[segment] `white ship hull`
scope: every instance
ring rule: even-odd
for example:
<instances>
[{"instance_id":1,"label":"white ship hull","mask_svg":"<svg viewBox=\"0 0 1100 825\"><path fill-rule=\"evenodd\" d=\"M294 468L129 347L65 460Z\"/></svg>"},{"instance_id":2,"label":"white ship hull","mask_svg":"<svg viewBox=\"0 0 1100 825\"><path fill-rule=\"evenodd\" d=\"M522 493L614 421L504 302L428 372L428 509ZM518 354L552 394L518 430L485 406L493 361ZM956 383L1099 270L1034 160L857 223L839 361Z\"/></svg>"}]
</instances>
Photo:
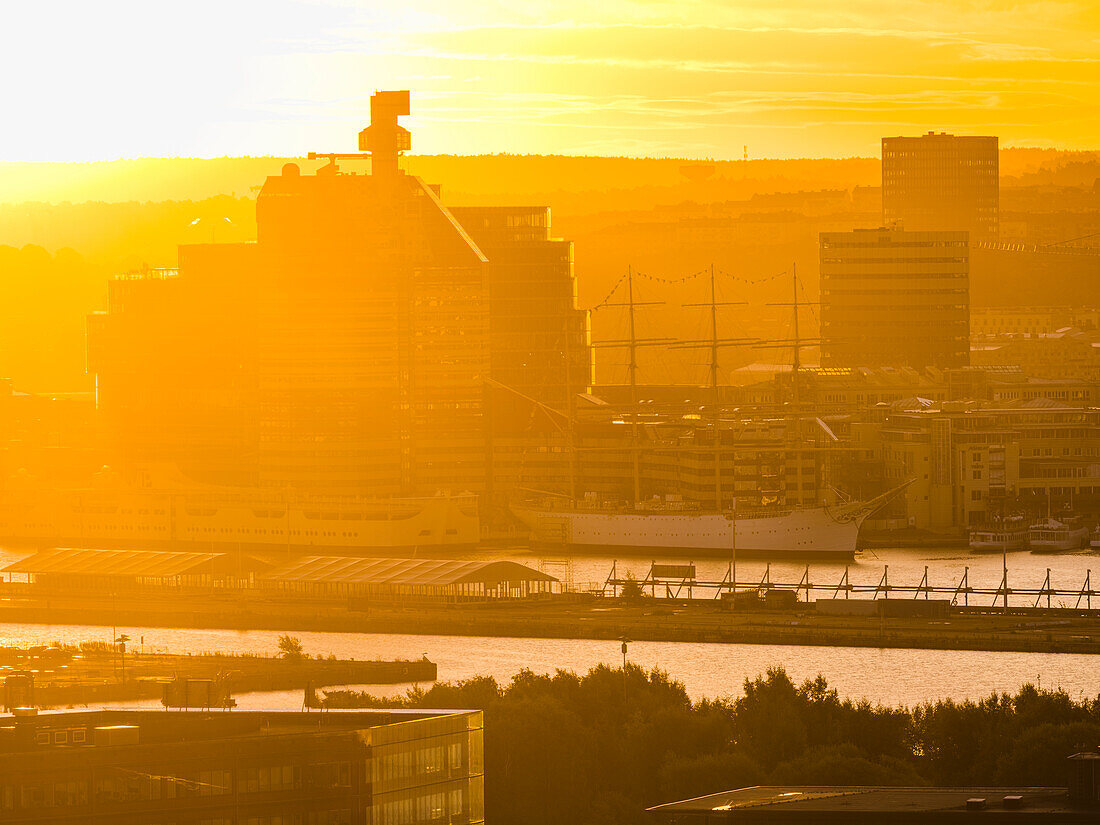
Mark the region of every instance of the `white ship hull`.
<instances>
[{"instance_id":1,"label":"white ship hull","mask_svg":"<svg viewBox=\"0 0 1100 825\"><path fill-rule=\"evenodd\" d=\"M785 556L851 559L856 551L859 528L866 515L835 514L824 507L797 509L773 515L734 518L720 514L669 512L591 512L563 510L539 510L520 506L512 510L532 531L532 540L538 543L565 545L580 552L652 552L667 555L730 557L736 549L737 556L776 558Z\"/></svg>"},{"instance_id":2,"label":"white ship hull","mask_svg":"<svg viewBox=\"0 0 1100 825\"><path fill-rule=\"evenodd\" d=\"M288 550L302 552L371 553L461 549L476 546L481 536L476 495L444 495L409 499L284 501L277 496L241 493L190 493L100 490L14 492L9 490L0 495L0 543L138 549L179 548L261 550Z\"/></svg>"}]
</instances>

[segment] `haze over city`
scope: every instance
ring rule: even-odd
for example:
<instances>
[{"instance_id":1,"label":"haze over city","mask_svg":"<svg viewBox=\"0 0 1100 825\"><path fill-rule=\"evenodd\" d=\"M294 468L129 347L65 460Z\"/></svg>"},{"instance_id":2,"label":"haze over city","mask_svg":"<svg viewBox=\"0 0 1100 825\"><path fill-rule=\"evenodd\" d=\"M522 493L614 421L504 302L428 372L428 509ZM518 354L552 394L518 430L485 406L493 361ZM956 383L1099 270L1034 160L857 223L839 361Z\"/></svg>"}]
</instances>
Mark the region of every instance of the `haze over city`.
<instances>
[{"instance_id":1,"label":"haze over city","mask_svg":"<svg viewBox=\"0 0 1100 825\"><path fill-rule=\"evenodd\" d=\"M1002 145L1092 149L1100 103L1100 61L1096 53L1100 11L1090 0L1015 3L918 0L887 4L862 0L837 4L745 2L459 2L419 0L392 6L331 0L165 4L135 2L11 4L4 14L10 38L0 59L5 76L16 78L5 98L5 118L19 126L0 135L0 160L96 160L153 156L294 155L337 142L364 110L371 90L410 88L419 103L409 120L420 153L524 153L739 158L747 144L751 158L873 156L883 134L906 134L930 128L1001 136Z\"/></svg>"},{"instance_id":2,"label":"haze over city","mask_svg":"<svg viewBox=\"0 0 1100 825\"><path fill-rule=\"evenodd\" d=\"M1 10L6 119L0 145L0 822L117 825L587 825L1095 823L1100 812L1100 586L1100 270L1099 9L1089 2L537 2L199 1L22 4Z\"/></svg>"}]
</instances>

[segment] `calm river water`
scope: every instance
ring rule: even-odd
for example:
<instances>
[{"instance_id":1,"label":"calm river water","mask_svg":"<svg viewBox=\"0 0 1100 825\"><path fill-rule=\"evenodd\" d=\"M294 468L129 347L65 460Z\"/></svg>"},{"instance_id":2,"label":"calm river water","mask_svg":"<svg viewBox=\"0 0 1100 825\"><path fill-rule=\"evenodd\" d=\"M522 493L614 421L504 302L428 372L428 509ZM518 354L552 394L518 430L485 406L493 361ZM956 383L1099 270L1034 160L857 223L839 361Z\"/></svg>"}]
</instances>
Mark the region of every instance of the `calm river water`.
<instances>
[{"instance_id":1,"label":"calm river water","mask_svg":"<svg viewBox=\"0 0 1100 825\"><path fill-rule=\"evenodd\" d=\"M842 695L896 706L943 698L980 698L994 691L1013 691L1026 682L1063 688L1076 698L1100 695L1100 658L1081 655L996 652L893 650L858 648L648 642L630 643L629 660L647 668L660 667L682 682L694 698L740 695L743 681L773 666L783 666L796 681L823 674ZM438 664L442 681L489 674L504 683L523 668L545 673L560 668L582 672L599 663L621 664L619 642L607 641L297 632L307 653L359 659L427 657ZM47 644L54 641L110 640L112 632L130 635L132 648L144 647L175 653L212 652L274 654L279 632L0 624L0 644ZM927 564L931 584L954 585L968 566L971 585L996 587L1001 578L1001 557L971 556L961 549L869 551L849 569L850 581L877 584L887 563L891 584L918 584ZM1041 587L1049 566L1054 587L1079 588L1091 566L1100 573L1100 557L1086 553L1046 557L1014 552L1008 560L1011 587ZM568 564L520 550L494 554L572 577L575 584L604 581L614 560L609 557L575 558ZM300 706L300 691L239 696L241 706ZM812 582L836 584L844 570L844 564L811 565ZM804 564L772 564L772 581L797 581L804 571ZM698 579L721 579L727 570L725 561L698 561ZM758 580L766 570L763 562L738 563L738 581ZM651 560L637 559L617 564L620 573L630 570L643 579ZM409 685L372 688L377 695L398 695Z\"/></svg>"}]
</instances>

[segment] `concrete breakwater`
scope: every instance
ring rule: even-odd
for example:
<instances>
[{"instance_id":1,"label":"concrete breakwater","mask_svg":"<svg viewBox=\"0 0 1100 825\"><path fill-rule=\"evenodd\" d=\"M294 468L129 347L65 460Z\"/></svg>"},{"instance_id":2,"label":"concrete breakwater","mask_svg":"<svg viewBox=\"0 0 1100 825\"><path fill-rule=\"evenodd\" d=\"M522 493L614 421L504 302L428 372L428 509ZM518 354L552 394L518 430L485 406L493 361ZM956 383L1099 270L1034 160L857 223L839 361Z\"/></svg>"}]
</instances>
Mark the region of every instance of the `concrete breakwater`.
<instances>
[{"instance_id":1,"label":"concrete breakwater","mask_svg":"<svg viewBox=\"0 0 1100 825\"><path fill-rule=\"evenodd\" d=\"M233 656L217 654L185 655L128 652L97 645L83 649L53 648L45 650L0 649L0 676L19 671L34 673L36 705L51 707L161 698L165 684L177 678L223 680L233 693L299 689L344 685L376 685L434 681L437 677L437 665L425 658L416 660L367 661L257 656Z\"/></svg>"}]
</instances>

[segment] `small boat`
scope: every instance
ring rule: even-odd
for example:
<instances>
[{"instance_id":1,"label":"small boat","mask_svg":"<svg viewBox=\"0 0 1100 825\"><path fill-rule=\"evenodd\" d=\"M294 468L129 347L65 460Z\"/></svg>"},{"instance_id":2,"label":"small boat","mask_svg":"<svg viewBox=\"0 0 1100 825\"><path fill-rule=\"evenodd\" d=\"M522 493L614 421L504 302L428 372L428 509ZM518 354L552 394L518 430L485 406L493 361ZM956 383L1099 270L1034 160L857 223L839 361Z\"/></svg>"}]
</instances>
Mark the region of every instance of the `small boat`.
<instances>
[{"instance_id":1,"label":"small boat","mask_svg":"<svg viewBox=\"0 0 1100 825\"><path fill-rule=\"evenodd\" d=\"M1078 550L1088 546L1089 542L1089 531L1079 516L1064 514L1056 518L1048 517L1045 521L1031 525L1028 536L1030 549L1034 553L1054 553Z\"/></svg>"},{"instance_id":2,"label":"small boat","mask_svg":"<svg viewBox=\"0 0 1100 825\"><path fill-rule=\"evenodd\" d=\"M995 522L991 525L971 530L969 537L969 546L972 553L999 553L1022 550L1028 547L1029 530L1026 522L1022 516L1013 516Z\"/></svg>"}]
</instances>

